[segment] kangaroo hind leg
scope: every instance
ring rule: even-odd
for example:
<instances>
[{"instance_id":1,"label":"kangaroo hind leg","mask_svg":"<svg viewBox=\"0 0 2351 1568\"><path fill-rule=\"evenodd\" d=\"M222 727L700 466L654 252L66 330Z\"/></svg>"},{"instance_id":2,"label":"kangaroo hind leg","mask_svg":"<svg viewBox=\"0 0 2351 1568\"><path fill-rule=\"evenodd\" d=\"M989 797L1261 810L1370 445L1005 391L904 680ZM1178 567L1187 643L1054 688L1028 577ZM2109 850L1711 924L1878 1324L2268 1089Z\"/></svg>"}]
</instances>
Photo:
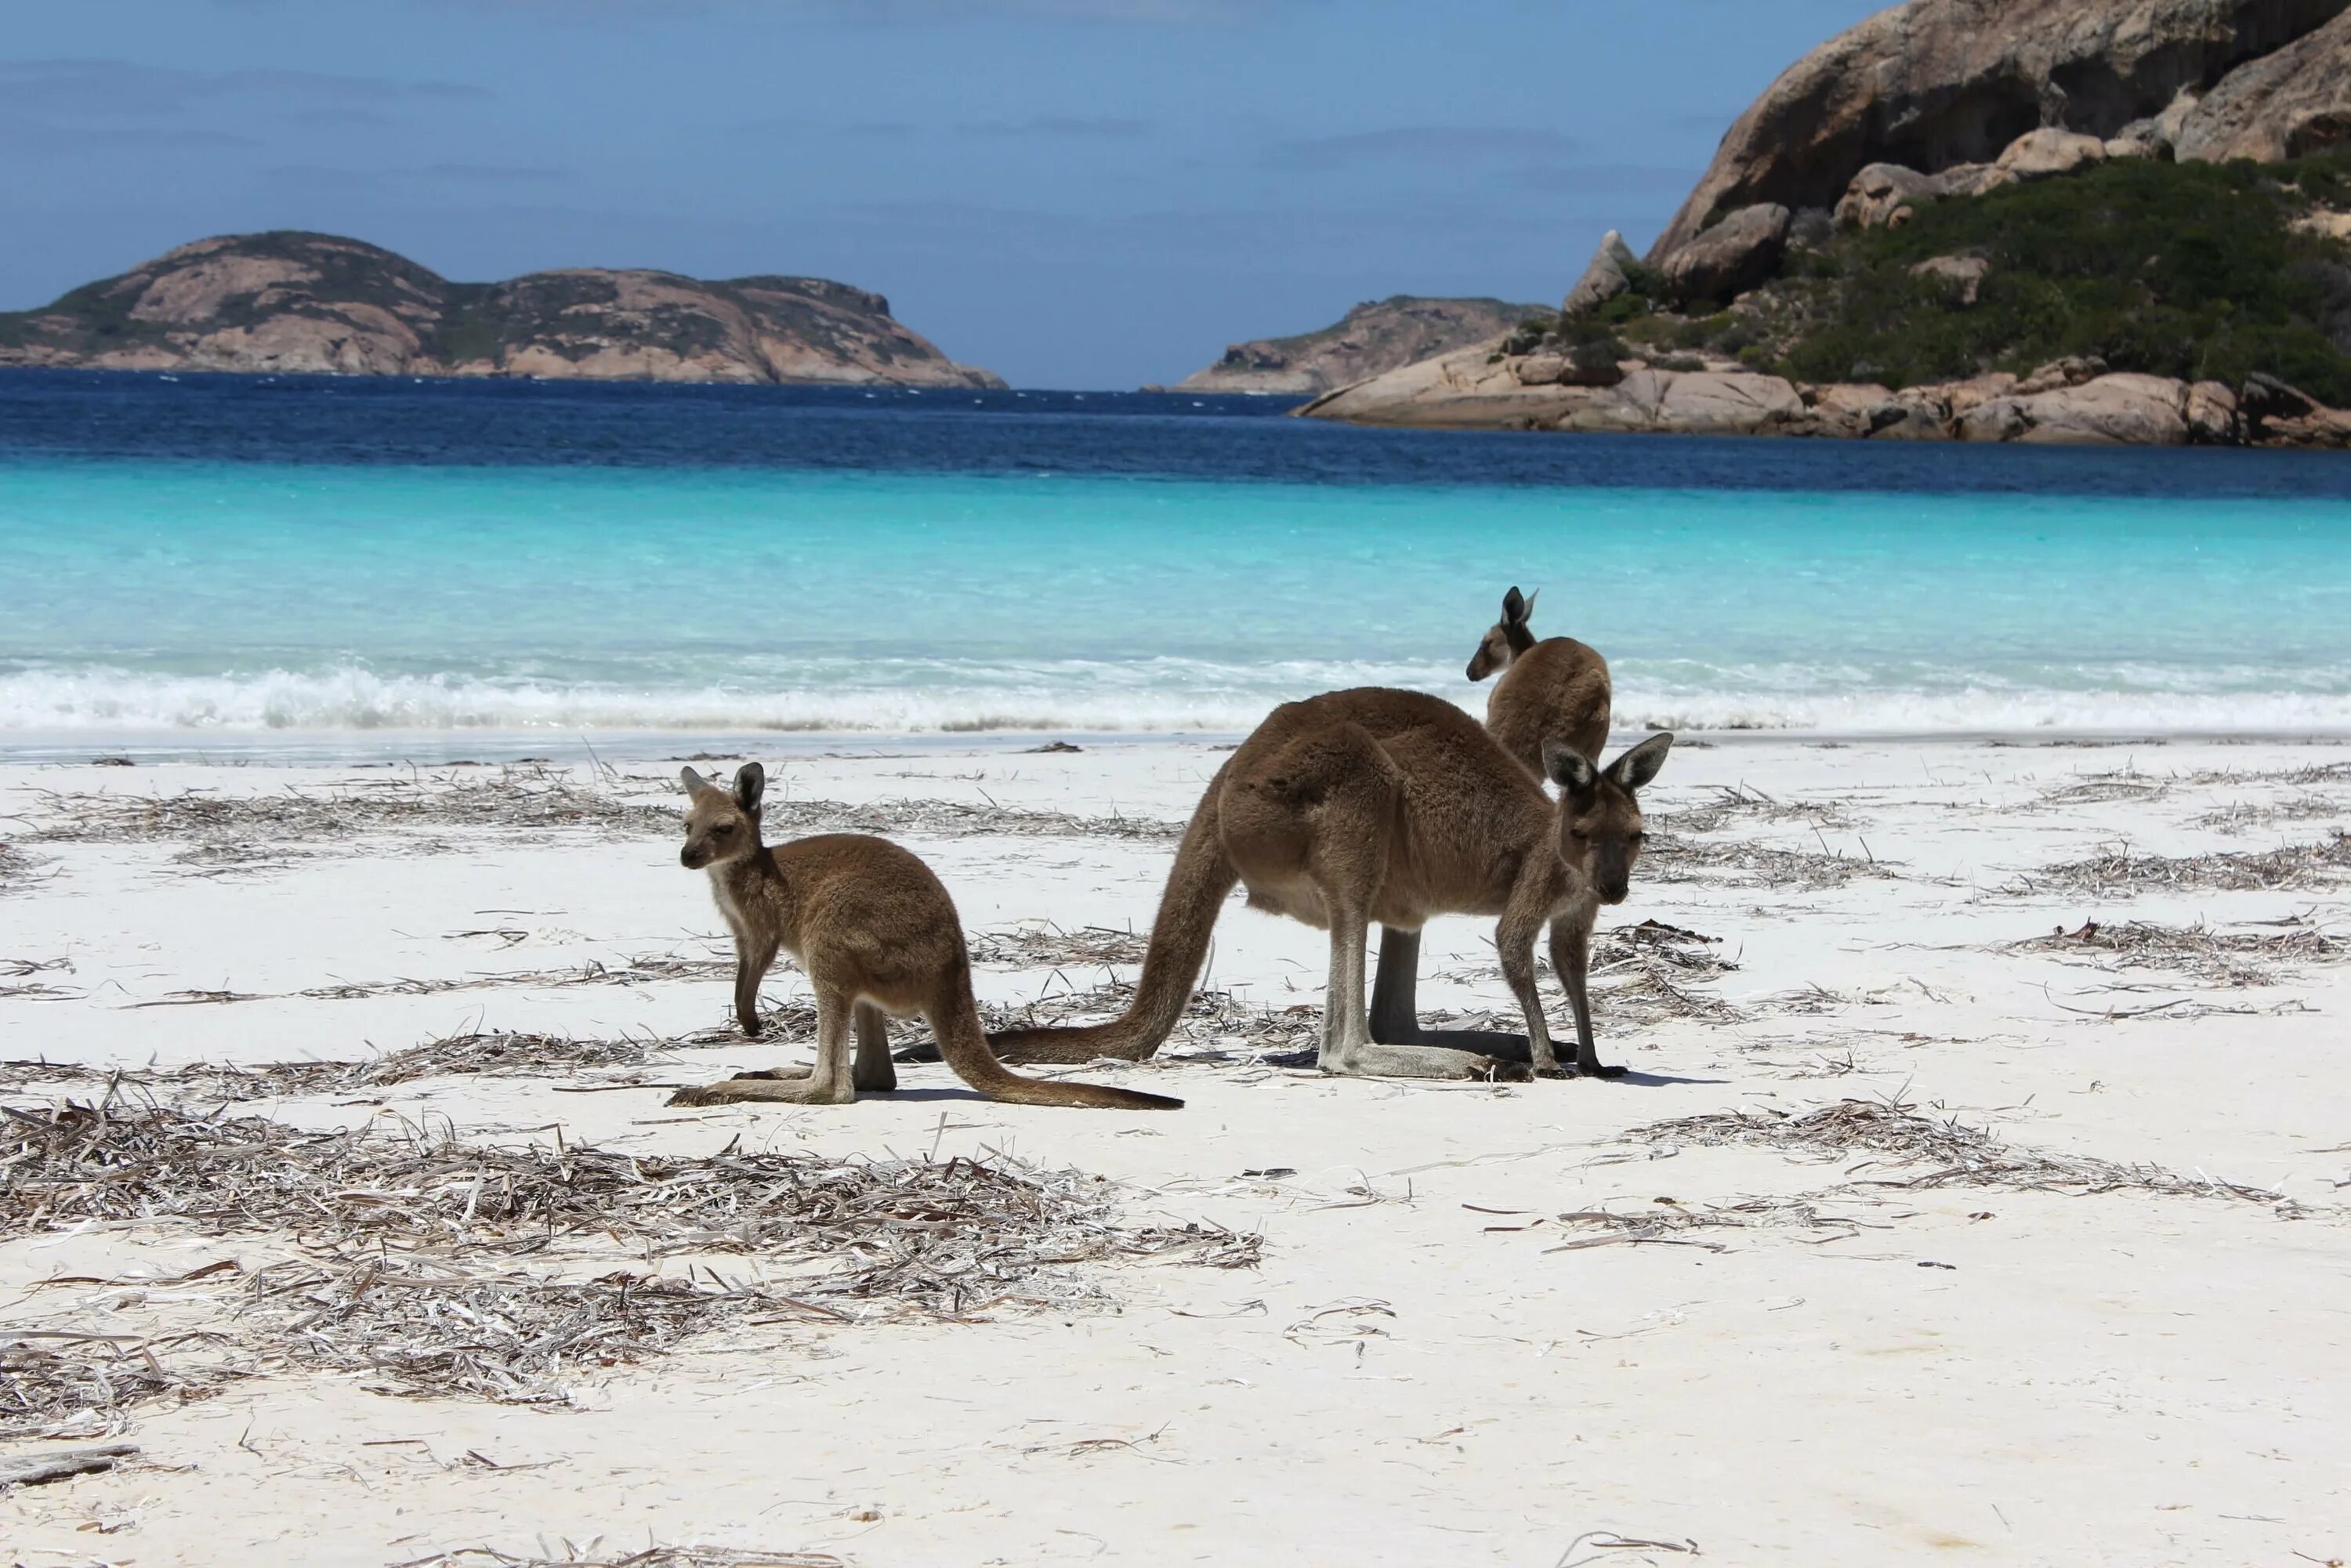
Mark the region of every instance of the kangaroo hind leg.
<instances>
[{"instance_id":1,"label":"kangaroo hind leg","mask_svg":"<svg viewBox=\"0 0 2351 1568\"><path fill-rule=\"evenodd\" d=\"M1511 1061L1526 1061L1531 1054L1527 1035L1496 1030L1426 1029L1418 1022L1416 1002L1416 982L1421 946L1419 932L1384 926L1370 1007L1371 1039L1381 1044L1443 1047Z\"/></svg>"},{"instance_id":2,"label":"kangaroo hind leg","mask_svg":"<svg viewBox=\"0 0 2351 1568\"><path fill-rule=\"evenodd\" d=\"M854 1100L851 1056L853 998L837 991L820 988L818 995L818 1059L814 1068L805 1078L740 1077L678 1090L668 1103L674 1105L711 1105L739 1103L766 1103L811 1104L845 1104Z\"/></svg>"}]
</instances>

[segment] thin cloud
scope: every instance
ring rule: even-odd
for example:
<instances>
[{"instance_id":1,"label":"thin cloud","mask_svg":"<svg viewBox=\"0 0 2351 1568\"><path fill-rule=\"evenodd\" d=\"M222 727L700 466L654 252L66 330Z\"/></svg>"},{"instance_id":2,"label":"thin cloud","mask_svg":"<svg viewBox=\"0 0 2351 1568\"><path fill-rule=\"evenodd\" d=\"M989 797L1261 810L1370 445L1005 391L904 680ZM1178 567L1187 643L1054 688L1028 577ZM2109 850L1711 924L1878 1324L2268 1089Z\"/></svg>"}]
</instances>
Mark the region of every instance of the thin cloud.
<instances>
[{"instance_id":1,"label":"thin cloud","mask_svg":"<svg viewBox=\"0 0 2351 1568\"><path fill-rule=\"evenodd\" d=\"M110 58L64 58L0 62L0 95L16 110L58 113L76 120L97 118L166 119L225 100L277 99L283 104L321 99L327 106L347 109L355 104L441 103L487 99L489 90L474 85L442 81L412 81L317 72L261 68L211 72L152 66Z\"/></svg>"}]
</instances>

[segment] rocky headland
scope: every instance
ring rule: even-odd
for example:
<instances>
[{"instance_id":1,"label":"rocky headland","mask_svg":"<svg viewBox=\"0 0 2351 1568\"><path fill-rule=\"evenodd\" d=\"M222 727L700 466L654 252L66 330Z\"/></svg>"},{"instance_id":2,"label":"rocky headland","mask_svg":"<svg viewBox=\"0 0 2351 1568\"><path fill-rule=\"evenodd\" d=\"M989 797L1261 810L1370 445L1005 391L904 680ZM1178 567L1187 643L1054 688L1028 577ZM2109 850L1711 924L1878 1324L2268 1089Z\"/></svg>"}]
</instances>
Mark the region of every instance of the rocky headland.
<instances>
[{"instance_id":1,"label":"rocky headland","mask_svg":"<svg viewBox=\"0 0 2351 1568\"><path fill-rule=\"evenodd\" d=\"M2351 444L2351 0L1911 0L1865 20L1792 66L1731 127L1706 173L1646 256L1612 232L1549 319L1332 390L1298 412L1368 423L1980 441Z\"/></svg>"},{"instance_id":2,"label":"rocky headland","mask_svg":"<svg viewBox=\"0 0 2351 1568\"><path fill-rule=\"evenodd\" d=\"M710 282L648 269L565 268L486 284L454 283L384 248L338 235L284 231L198 240L122 274L76 288L45 309L0 315L0 365L110 369L990 388L1005 384L991 372L957 363L892 317L884 297L829 280L770 275Z\"/></svg>"},{"instance_id":3,"label":"rocky headland","mask_svg":"<svg viewBox=\"0 0 2351 1568\"><path fill-rule=\"evenodd\" d=\"M1174 389L1180 392L1245 392L1312 395L1498 336L1547 308L1487 298L1428 298L1400 295L1355 306L1337 323L1311 333L1232 344L1217 362L1186 378Z\"/></svg>"}]
</instances>

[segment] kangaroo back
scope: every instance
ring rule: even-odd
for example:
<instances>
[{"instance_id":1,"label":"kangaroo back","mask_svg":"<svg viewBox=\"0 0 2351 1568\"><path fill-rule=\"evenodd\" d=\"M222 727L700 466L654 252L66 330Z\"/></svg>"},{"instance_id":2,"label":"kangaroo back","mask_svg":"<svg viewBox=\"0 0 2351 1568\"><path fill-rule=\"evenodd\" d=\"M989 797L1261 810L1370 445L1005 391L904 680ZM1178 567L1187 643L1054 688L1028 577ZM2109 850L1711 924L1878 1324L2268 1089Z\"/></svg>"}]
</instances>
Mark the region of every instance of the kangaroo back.
<instances>
[{"instance_id":1,"label":"kangaroo back","mask_svg":"<svg viewBox=\"0 0 2351 1568\"><path fill-rule=\"evenodd\" d=\"M1002 1031L986 1039L999 1061L1026 1063L1079 1063L1102 1057L1129 1061L1147 1060L1175 1030L1190 1000L1193 986L1206 960L1217 918L1239 877L1221 841L1219 801L1232 760L1229 757L1205 791L1180 843L1158 910L1134 997L1119 1019L1092 1026L1029 1028Z\"/></svg>"},{"instance_id":2,"label":"kangaroo back","mask_svg":"<svg viewBox=\"0 0 2351 1568\"><path fill-rule=\"evenodd\" d=\"M1542 747L1545 739L1562 740L1595 765L1606 742L1612 719L1613 688L1606 661L1597 651L1570 637L1544 639L1511 662L1489 695L1486 727L1505 750L1539 778L1545 774Z\"/></svg>"},{"instance_id":3,"label":"kangaroo back","mask_svg":"<svg viewBox=\"0 0 2351 1568\"><path fill-rule=\"evenodd\" d=\"M1008 1071L992 1050L974 999L966 966L944 978L926 1012L944 1060L971 1086L992 1100L1019 1104L1137 1110L1172 1110L1183 1108L1183 1100L1104 1085L1040 1081Z\"/></svg>"}]
</instances>

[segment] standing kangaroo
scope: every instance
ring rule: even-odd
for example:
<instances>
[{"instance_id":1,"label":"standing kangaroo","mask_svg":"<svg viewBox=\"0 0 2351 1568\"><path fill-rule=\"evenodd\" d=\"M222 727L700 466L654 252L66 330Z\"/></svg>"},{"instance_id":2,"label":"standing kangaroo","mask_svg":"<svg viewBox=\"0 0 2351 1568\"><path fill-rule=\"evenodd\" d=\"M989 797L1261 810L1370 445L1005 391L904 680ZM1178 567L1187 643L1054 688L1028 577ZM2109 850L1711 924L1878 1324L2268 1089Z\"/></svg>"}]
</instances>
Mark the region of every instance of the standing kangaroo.
<instances>
[{"instance_id":1,"label":"standing kangaroo","mask_svg":"<svg viewBox=\"0 0 2351 1568\"><path fill-rule=\"evenodd\" d=\"M963 927L945 886L919 858L885 840L861 834L820 834L770 848L760 840L764 769L754 761L737 770L731 791L714 786L689 767L680 776L690 800L681 861L688 869L707 869L716 901L735 936L738 961L734 1004L745 1034L758 1036L758 989L780 949L799 960L817 996L818 1058L813 1069L756 1073L676 1092L670 1103L697 1105L746 1102L837 1104L853 1102L857 1091L883 1092L896 1087L883 1015L924 1015L946 1060L967 1083L990 1098L1013 1103L1160 1110L1178 1109L1181 1100L1107 1086L1037 1081L1007 1071L989 1048L974 997ZM848 1046L853 1019L857 1044L853 1069Z\"/></svg>"},{"instance_id":2,"label":"standing kangaroo","mask_svg":"<svg viewBox=\"0 0 2351 1568\"><path fill-rule=\"evenodd\" d=\"M1489 1052L1376 1041L1366 1026L1364 962L1369 924L1414 932L1431 915L1452 913L1496 915L1500 967L1526 1019L1528 1060L1539 1074L1559 1071L1535 984L1534 941L1549 922L1552 956L1575 1016L1575 1071L1609 1078L1624 1071L1601 1063L1593 1044L1587 994L1589 941L1598 905L1624 900L1644 833L1636 794L1661 768L1673 737L1654 735L1603 769L1561 741L1544 747L1544 771L1562 789L1558 801L1458 706L1421 693L1361 687L1282 706L1259 725L1217 772L1188 824L1159 908L1134 999L1122 1018L1099 1026L1009 1030L990 1039L1005 1061L1061 1061L1148 1057L1171 1032L1187 1003L1220 908L1236 883L1248 885L1249 904L1330 930L1332 967L1318 1062L1327 1073L1435 1078L1490 1076L1499 1063Z\"/></svg>"},{"instance_id":3,"label":"standing kangaroo","mask_svg":"<svg viewBox=\"0 0 2351 1568\"><path fill-rule=\"evenodd\" d=\"M1524 595L1513 585L1503 597L1500 620L1484 634L1466 670L1473 684L1501 671L1488 701L1486 728L1505 751L1539 777L1547 773L1543 751L1546 741L1560 740L1596 766L1608 737L1612 711L1612 687L1606 661L1595 649L1569 637L1536 640L1529 625L1537 594ZM1517 1061L1530 1049L1521 1036L1479 1031L1424 1030L1417 1021L1416 989L1420 932L1384 925L1370 1009L1370 1027L1374 1040L1396 1044L1456 1044Z\"/></svg>"}]
</instances>

